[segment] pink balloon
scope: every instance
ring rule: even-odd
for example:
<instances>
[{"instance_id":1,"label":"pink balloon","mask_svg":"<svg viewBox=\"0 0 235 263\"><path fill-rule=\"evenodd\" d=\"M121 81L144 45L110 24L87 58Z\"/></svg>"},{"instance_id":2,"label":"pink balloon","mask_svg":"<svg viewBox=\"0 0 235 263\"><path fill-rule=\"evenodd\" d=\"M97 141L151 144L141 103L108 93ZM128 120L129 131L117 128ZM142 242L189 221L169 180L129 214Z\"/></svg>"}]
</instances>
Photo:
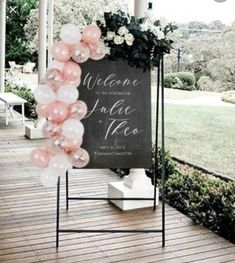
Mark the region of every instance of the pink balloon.
<instances>
[{"instance_id":1,"label":"pink balloon","mask_svg":"<svg viewBox=\"0 0 235 263\"><path fill-rule=\"evenodd\" d=\"M62 148L64 149L66 153L70 153L79 149L83 141L82 137L76 140L71 140L67 138L64 139L62 144Z\"/></svg>"},{"instance_id":2,"label":"pink balloon","mask_svg":"<svg viewBox=\"0 0 235 263\"><path fill-rule=\"evenodd\" d=\"M100 39L101 35L101 31L99 27L95 25L89 25L83 30L82 37L82 41L86 43L95 43Z\"/></svg>"},{"instance_id":3,"label":"pink balloon","mask_svg":"<svg viewBox=\"0 0 235 263\"><path fill-rule=\"evenodd\" d=\"M64 84L73 86L78 87L80 85L81 81L81 77L78 78L74 80L65 80Z\"/></svg>"},{"instance_id":4,"label":"pink balloon","mask_svg":"<svg viewBox=\"0 0 235 263\"><path fill-rule=\"evenodd\" d=\"M71 153L70 155L70 159L72 163L73 166L79 168L85 167L89 162L90 158L88 153L85 149L81 148L80 149L76 151Z\"/></svg>"},{"instance_id":5,"label":"pink balloon","mask_svg":"<svg viewBox=\"0 0 235 263\"><path fill-rule=\"evenodd\" d=\"M42 128L42 131L45 137L50 138L54 136L56 136L61 135L62 131L62 127L61 126L56 124L49 121L47 121Z\"/></svg>"},{"instance_id":6,"label":"pink balloon","mask_svg":"<svg viewBox=\"0 0 235 263\"><path fill-rule=\"evenodd\" d=\"M56 136L54 137L50 140L47 141L45 148L46 150L49 154L54 156L55 155L59 154L64 153L64 149L62 148L62 144L65 137L61 136Z\"/></svg>"},{"instance_id":7,"label":"pink balloon","mask_svg":"<svg viewBox=\"0 0 235 263\"><path fill-rule=\"evenodd\" d=\"M44 105L38 104L36 106L36 111L39 117L46 118L48 115L48 105Z\"/></svg>"},{"instance_id":8,"label":"pink balloon","mask_svg":"<svg viewBox=\"0 0 235 263\"><path fill-rule=\"evenodd\" d=\"M40 149L35 149L31 152L30 157L31 161L33 165L40 168L44 168L48 166L50 159L50 158L46 150Z\"/></svg>"},{"instance_id":9,"label":"pink balloon","mask_svg":"<svg viewBox=\"0 0 235 263\"><path fill-rule=\"evenodd\" d=\"M67 62L69 60L70 56L70 50L68 46L62 41L61 41L54 43L51 49L52 55L53 58L61 62Z\"/></svg>"},{"instance_id":10,"label":"pink balloon","mask_svg":"<svg viewBox=\"0 0 235 263\"><path fill-rule=\"evenodd\" d=\"M64 67L63 74L65 79L70 81L74 81L80 78L81 74L81 69L79 65L74 62L67 62Z\"/></svg>"},{"instance_id":11,"label":"pink balloon","mask_svg":"<svg viewBox=\"0 0 235 263\"><path fill-rule=\"evenodd\" d=\"M78 63L83 63L89 59L89 50L86 45L82 44L84 43L80 43L76 45L75 45L72 52L72 56L73 60L77 62Z\"/></svg>"},{"instance_id":12,"label":"pink balloon","mask_svg":"<svg viewBox=\"0 0 235 263\"><path fill-rule=\"evenodd\" d=\"M74 118L79 120L83 118L84 118L87 113L87 107L86 103L80 100L78 100L78 101L74 103L69 106L69 114L70 118Z\"/></svg>"},{"instance_id":13,"label":"pink balloon","mask_svg":"<svg viewBox=\"0 0 235 263\"><path fill-rule=\"evenodd\" d=\"M68 110L65 104L61 102L57 101L55 101L49 105L48 118L49 120L58 124L59 124L65 120L67 118L68 114Z\"/></svg>"},{"instance_id":14,"label":"pink balloon","mask_svg":"<svg viewBox=\"0 0 235 263\"><path fill-rule=\"evenodd\" d=\"M99 60L105 57L106 53L105 48L106 50L106 48L103 42L99 41L100 42L89 44L88 43L88 47L90 52L90 58L94 60Z\"/></svg>"},{"instance_id":15,"label":"pink balloon","mask_svg":"<svg viewBox=\"0 0 235 263\"><path fill-rule=\"evenodd\" d=\"M57 69L48 69L46 74L45 81L48 85L53 86L58 86L62 85L64 81L62 73Z\"/></svg>"}]
</instances>

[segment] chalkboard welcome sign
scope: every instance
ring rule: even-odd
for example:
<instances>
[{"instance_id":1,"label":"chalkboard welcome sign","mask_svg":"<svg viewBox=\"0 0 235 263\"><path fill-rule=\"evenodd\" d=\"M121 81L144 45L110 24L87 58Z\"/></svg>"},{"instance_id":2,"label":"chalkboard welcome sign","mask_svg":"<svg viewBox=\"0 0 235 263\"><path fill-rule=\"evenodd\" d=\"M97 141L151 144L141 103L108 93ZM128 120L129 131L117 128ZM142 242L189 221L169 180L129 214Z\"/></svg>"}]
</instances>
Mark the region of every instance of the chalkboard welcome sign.
<instances>
[{"instance_id":1,"label":"chalkboard welcome sign","mask_svg":"<svg viewBox=\"0 0 235 263\"><path fill-rule=\"evenodd\" d=\"M88 114L82 121L85 127L83 146L90 154L90 161L87 168L146 168L151 166L151 107L150 84L150 71L143 72L143 69L138 69L131 67L124 61L111 61L107 59L99 61L94 61L90 60L82 65L82 78L79 90L79 99L85 101L88 107Z\"/></svg>"}]
</instances>

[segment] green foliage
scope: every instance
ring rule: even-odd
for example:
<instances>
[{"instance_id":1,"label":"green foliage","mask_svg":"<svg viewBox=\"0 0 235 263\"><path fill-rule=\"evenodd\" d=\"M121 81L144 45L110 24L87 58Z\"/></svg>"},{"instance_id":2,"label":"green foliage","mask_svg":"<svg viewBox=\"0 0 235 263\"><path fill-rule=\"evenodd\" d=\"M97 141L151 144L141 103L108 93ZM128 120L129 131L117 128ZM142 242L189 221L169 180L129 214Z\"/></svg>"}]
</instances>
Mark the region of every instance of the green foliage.
<instances>
[{"instance_id":1,"label":"green foliage","mask_svg":"<svg viewBox=\"0 0 235 263\"><path fill-rule=\"evenodd\" d=\"M166 153L165 157L166 171L166 178L165 193L166 199L169 204L188 216L195 222L203 225L233 242L235 242L235 182L228 182L210 175L207 175L195 170L186 170L183 172L176 167L176 163L172 159L169 153ZM157 176L158 184L161 189L161 182L162 154L159 148L157 162L158 163L157 170ZM153 165L151 169L146 170L146 175L151 178L153 183L153 177L155 169L154 148L152 149ZM128 175L131 169L115 169L114 172L121 176Z\"/></svg>"},{"instance_id":2,"label":"green foliage","mask_svg":"<svg viewBox=\"0 0 235 263\"><path fill-rule=\"evenodd\" d=\"M195 90L195 86L196 82L195 77L191 72L177 72L175 73L169 73L165 75L164 80L164 87L169 88L175 88L185 90Z\"/></svg>"},{"instance_id":3,"label":"green foliage","mask_svg":"<svg viewBox=\"0 0 235 263\"><path fill-rule=\"evenodd\" d=\"M35 119L37 118L36 107L36 102L34 98L33 94L31 90L25 87L14 86L14 88L11 84L7 83L5 88L5 92L11 92L28 101L27 102L25 105L25 116L28 118ZM21 112L21 108L15 106L15 110Z\"/></svg>"},{"instance_id":4,"label":"green foliage","mask_svg":"<svg viewBox=\"0 0 235 263\"><path fill-rule=\"evenodd\" d=\"M129 15L120 11L116 13L104 13L105 24L98 20L97 23L100 28L102 32L102 37L104 38L105 42L110 49L110 53L109 58L115 60L122 58L128 61L129 65L143 68L144 70L148 68L152 68L159 65L159 61L162 55L170 52L171 48L172 41L168 39L161 37L161 38L156 34L154 32L154 28L160 28L160 21L158 20L154 22L152 26L153 30L147 29L148 30L143 30L142 26L145 22L145 18L137 18L133 16L130 17ZM124 26L128 29L129 33L133 35L134 39L133 44L129 45L124 41L120 44L116 44L111 38L111 40L107 38L107 32L113 32L117 35L118 30L121 26ZM160 32L164 35L166 35L176 29L174 25L169 24Z\"/></svg>"},{"instance_id":5,"label":"green foliage","mask_svg":"<svg viewBox=\"0 0 235 263\"><path fill-rule=\"evenodd\" d=\"M211 230L232 241L235 242L235 182L226 182L220 179L194 171L195 172L182 173L177 173L169 177L169 178L166 184L166 196L169 204L173 206L190 217L197 223L204 225Z\"/></svg>"},{"instance_id":6,"label":"green foliage","mask_svg":"<svg viewBox=\"0 0 235 263\"><path fill-rule=\"evenodd\" d=\"M231 103L235 104L235 90L230 91L224 92L223 92L221 96L221 100L225 102Z\"/></svg>"},{"instance_id":7,"label":"green foliage","mask_svg":"<svg viewBox=\"0 0 235 263\"><path fill-rule=\"evenodd\" d=\"M27 20L30 10L36 6L36 0L8 0L7 3L6 15L7 13L6 24L6 67L9 67L8 62L10 61L14 61L18 64L23 64L28 61L37 61L37 57L35 55L30 53L25 45L26 40L27 42L26 36L24 30L24 25L26 24Z\"/></svg>"}]
</instances>

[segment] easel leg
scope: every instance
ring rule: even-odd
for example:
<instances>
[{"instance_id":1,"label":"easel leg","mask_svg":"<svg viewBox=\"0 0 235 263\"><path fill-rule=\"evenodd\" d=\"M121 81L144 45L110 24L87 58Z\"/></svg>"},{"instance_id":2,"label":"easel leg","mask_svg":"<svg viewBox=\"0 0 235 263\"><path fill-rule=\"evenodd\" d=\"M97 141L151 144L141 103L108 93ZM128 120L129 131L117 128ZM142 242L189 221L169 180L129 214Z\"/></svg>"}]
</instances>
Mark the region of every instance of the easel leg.
<instances>
[{"instance_id":1,"label":"easel leg","mask_svg":"<svg viewBox=\"0 0 235 263\"><path fill-rule=\"evenodd\" d=\"M162 178L162 245L164 248L165 244L165 127L164 110L165 112L164 105L164 64L163 57L162 55L161 64L161 102L162 100L161 107L161 128L162 126L161 134L162 140L161 138L162 144L161 150L162 166L162 172L161 170Z\"/></svg>"},{"instance_id":2,"label":"easel leg","mask_svg":"<svg viewBox=\"0 0 235 263\"><path fill-rule=\"evenodd\" d=\"M56 248L60 247L59 246L59 227L60 211L60 177L58 177L57 188L57 208L56 223Z\"/></svg>"},{"instance_id":3,"label":"easel leg","mask_svg":"<svg viewBox=\"0 0 235 263\"><path fill-rule=\"evenodd\" d=\"M158 66L157 73L157 86L156 103L156 121L155 138L155 161L154 178L154 202L153 209L155 212L156 208L156 196L157 178L158 161L157 157L158 153L158 139L159 121L159 99L160 81L160 69Z\"/></svg>"},{"instance_id":4,"label":"easel leg","mask_svg":"<svg viewBox=\"0 0 235 263\"><path fill-rule=\"evenodd\" d=\"M68 200L69 196L69 192L68 179L68 171L66 171L66 208L67 212L69 209L69 198Z\"/></svg>"}]
</instances>

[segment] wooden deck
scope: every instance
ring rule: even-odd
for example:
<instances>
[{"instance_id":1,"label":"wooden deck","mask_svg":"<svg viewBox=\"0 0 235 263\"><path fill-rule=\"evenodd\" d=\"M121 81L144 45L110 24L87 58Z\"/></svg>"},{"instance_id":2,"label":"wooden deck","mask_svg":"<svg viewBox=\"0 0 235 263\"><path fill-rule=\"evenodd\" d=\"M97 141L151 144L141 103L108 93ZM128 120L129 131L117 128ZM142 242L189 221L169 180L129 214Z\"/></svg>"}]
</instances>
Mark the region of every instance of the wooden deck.
<instances>
[{"instance_id":1,"label":"wooden deck","mask_svg":"<svg viewBox=\"0 0 235 263\"><path fill-rule=\"evenodd\" d=\"M60 234L60 247L57 253L55 246L55 208L56 194L55 189L47 189L41 186L39 181L38 170L32 167L28 157L29 153L33 148L41 145L42 141L30 141L25 139L23 129L15 123L6 128L1 119L0 122L0 213L0 262L14 262L19 263L42 262L76 263L80 262L95 263L128 262L127 263L163 262L167 263L196 262L202 263L235 262L235 246L201 226L195 225L188 218L169 206L166 207L166 248L161 248L161 234ZM63 193L61 211L61 226L69 228L154 228L158 228L162 225L160 220L161 212L160 206L155 213L150 209L145 209L129 212L123 212L111 205L103 201L71 201L70 211L66 214ZM107 182L118 180L117 176L113 174L108 170L76 171L70 177L71 193L84 193L96 195L106 195ZM62 188L65 185L62 179Z\"/></svg>"}]
</instances>

